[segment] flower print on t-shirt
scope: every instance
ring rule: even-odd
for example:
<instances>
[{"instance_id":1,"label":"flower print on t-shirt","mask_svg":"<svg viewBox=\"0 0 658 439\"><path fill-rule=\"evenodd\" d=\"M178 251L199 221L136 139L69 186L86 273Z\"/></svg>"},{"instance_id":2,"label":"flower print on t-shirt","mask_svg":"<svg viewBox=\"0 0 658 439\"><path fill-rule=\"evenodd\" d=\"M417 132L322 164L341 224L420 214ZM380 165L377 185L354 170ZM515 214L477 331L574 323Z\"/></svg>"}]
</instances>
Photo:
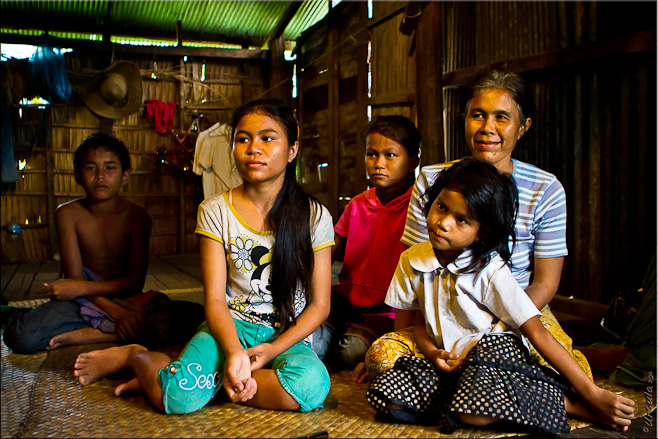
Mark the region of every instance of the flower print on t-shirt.
<instances>
[{"instance_id":1,"label":"flower print on t-shirt","mask_svg":"<svg viewBox=\"0 0 658 439\"><path fill-rule=\"evenodd\" d=\"M230 243L230 252L229 259L234 262L235 267L243 273L246 273L252 271L254 267L251 261L251 251L254 246L254 241L246 237L240 236L235 239L232 239Z\"/></svg>"}]
</instances>

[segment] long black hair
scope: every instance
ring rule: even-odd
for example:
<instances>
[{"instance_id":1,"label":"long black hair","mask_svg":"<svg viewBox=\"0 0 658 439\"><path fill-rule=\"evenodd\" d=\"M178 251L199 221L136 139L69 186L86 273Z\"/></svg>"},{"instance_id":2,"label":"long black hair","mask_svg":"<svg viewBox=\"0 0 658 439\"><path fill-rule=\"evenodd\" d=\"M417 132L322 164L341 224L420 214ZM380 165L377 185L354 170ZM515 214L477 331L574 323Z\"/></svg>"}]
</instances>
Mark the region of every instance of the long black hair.
<instances>
[{"instance_id":1,"label":"long black hair","mask_svg":"<svg viewBox=\"0 0 658 439\"><path fill-rule=\"evenodd\" d=\"M311 215L314 214L314 227L319 219L321 206L318 200L304 191L296 180L296 172L297 156L286 167L283 185L272 207L267 215L267 220L273 231L275 242L272 252L270 285L274 305L278 313L277 320L279 324L276 334L280 334L296 321L294 305L294 300L299 286L308 302L308 291L314 267L314 256L311 239ZM234 110L230 124L232 139L237 125L243 117L255 113L265 115L279 122L284 129L289 145L298 141L298 124L292 112L280 99L259 99L247 103Z\"/></svg>"},{"instance_id":2,"label":"long black hair","mask_svg":"<svg viewBox=\"0 0 658 439\"><path fill-rule=\"evenodd\" d=\"M428 200L423 211L427 217L434 202L443 188L460 193L464 198L470 216L478 221L480 229L480 239L469 246L473 253L472 263L461 272L478 271L489 263L493 252L497 252L507 264L511 261L511 251L509 245L509 238L511 237L513 247L517 241L514 227L518 210L518 193L516 185L512 176L508 174L499 172L493 165L472 159L464 159L441 171L433 183L426 192Z\"/></svg>"}]
</instances>

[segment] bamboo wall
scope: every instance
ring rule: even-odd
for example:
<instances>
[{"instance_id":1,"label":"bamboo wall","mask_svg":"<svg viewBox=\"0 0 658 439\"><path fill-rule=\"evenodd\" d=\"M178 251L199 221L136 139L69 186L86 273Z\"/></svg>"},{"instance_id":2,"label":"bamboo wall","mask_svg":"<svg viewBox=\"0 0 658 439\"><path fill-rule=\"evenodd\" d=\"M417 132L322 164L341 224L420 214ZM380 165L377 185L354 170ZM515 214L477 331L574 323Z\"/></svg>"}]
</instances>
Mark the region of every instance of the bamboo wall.
<instances>
[{"instance_id":1,"label":"bamboo wall","mask_svg":"<svg viewBox=\"0 0 658 439\"><path fill-rule=\"evenodd\" d=\"M423 165L468 156L463 131L463 86L480 68L493 67L517 71L529 81L537 108L531 130L518 144L513 157L554 173L565 187L568 205L567 256L559 294L608 303L618 291L638 289L656 248L656 55L655 47L656 5L652 2L424 2L419 22L409 36L400 33L400 24L412 6L406 2L373 2L373 17L368 19L364 8L358 10L360 27L368 30L358 41L371 43L372 96L356 95L356 121L360 121L370 105L373 117L382 114L402 114L417 122L421 133L441 132L439 138L423 139L421 161ZM338 141L331 143L327 131L332 117L349 118L341 107L303 92L299 100L304 135L315 136L308 154L320 152L323 158L343 154ZM304 45L320 48L306 51L300 64L313 66L314 76L304 73L298 80L307 93L317 81L318 72L330 70L328 54L331 50L331 32L316 25L312 36L306 39ZM357 52L357 75L369 66L362 61L367 54ZM329 206L338 202L330 190L319 188ZM352 133L341 123L336 140ZM340 28L335 19L325 19L326 27ZM418 107L418 102L423 99L435 108ZM438 86L437 96L428 98L433 86ZM342 173L337 171L333 178L342 184ZM355 185L353 195L364 189L365 179L362 186ZM351 6L339 4L336 9L348 10ZM430 63L426 46L431 42ZM320 110L309 110L320 101ZM340 30L341 44L345 34Z\"/></svg>"},{"instance_id":2,"label":"bamboo wall","mask_svg":"<svg viewBox=\"0 0 658 439\"><path fill-rule=\"evenodd\" d=\"M49 228L54 207L85 194L75 182L73 172L73 152L88 135L104 130L123 141L130 151L132 164L131 181L120 191L123 197L147 209L153 220L150 254L192 253L198 251L198 243L194 231L196 224L196 210L203 197L201 177L192 173L191 166L196 135L216 122L228 122L232 108L259 95L263 88L261 60L191 59L186 62L177 57L130 55L114 59L132 61L138 65L142 74L144 101L151 99L176 103L174 129L168 134L157 133L146 118L145 105L136 113L125 118L103 122L85 106L75 91L68 103L49 106L43 109L15 105L12 110L16 160L25 159L27 164L14 188L2 192L1 225L7 224L14 215L21 224L26 257L48 259L53 257L57 249L53 246ZM65 56L73 87L87 69L101 70L111 64L106 55L75 51ZM192 119L202 115L199 129L190 131ZM184 150L179 140L189 131ZM4 256L6 232L1 235ZM47 164L50 153L52 157L50 170Z\"/></svg>"},{"instance_id":3,"label":"bamboo wall","mask_svg":"<svg viewBox=\"0 0 658 439\"><path fill-rule=\"evenodd\" d=\"M408 56L411 46L411 37L399 37L398 31L405 2L374 2L373 19L367 20L367 5L363 2L341 4L321 23L307 32L302 39L297 64L298 99L297 104L301 128L301 166L300 173L305 189L319 198L329 209L336 222L350 198L368 188L365 167L365 147L362 135L368 123L367 106L371 106L371 116L401 114L415 120L414 100L416 71L414 55ZM370 96L368 96L368 70L371 74ZM391 63L392 59L399 60L404 57L404 62ZM318 167L325 162L327 167Z\"/></svg>"}]
</instances>

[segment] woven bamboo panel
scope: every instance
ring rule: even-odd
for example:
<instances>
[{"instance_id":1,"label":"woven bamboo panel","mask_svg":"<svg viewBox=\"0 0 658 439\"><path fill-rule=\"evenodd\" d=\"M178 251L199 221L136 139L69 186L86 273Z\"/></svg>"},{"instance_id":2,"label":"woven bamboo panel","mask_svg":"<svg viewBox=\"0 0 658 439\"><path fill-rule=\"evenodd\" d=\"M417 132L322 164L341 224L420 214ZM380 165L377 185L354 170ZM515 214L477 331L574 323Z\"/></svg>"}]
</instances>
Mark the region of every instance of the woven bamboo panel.
<instances>
[{"instance_id":1,"label":"woven bamboo panel","mask_svg":"<svg viewBox=\"0 0 658 439\"><path fill-rule=\"evenodd\" d=\"M53 148L58 149L68 149L73 153L82 142L84 140L91 135L98 132L98 128L97 128L92 125L82 128L65 126L53 126L52 132L53 136Z\"/></svg>"},{"instance_id":2,"label":"woven bamboo panel","mask_svg":"<svg viewBox=\"0 0 658 439\"><path fill-rule=\"evenodd\" d=\"M58 106L52 106L52 120L53 126L57 126L61 125L66 126L89 127L93 127L97 129L99 125L99 119L84 105L79 106L67 105ZM76 144L71 147L74 149L78 146Z\"/></svg>"},{"instance_id":3,"label":"woven bamboo panel","mask_svg":"<svg viewBox=\"0 0 658 439\"><path fill-rule=\"evenodd\" d=\"M45 223L46 219L45 213L47 208L46 203L46 196L28 196L16 194L3 194L0 204L1 213L0 214L0 221L2 225L8 224L12 216L16 217L18 223L25 227L26 221L29 225L33 225L41 223Z\"/></svg>"},{"instance_id":4,"label":"woven bamboo panel","mask_svg":"<svg viewBox=\"0 0 658 439\"><path fill-rule=\"evenodd\" d=\"M0 221L2 225L8 224L13 216L21 226L21 238L23 246L25 258L32 259L48 259L50 248L47 224L47 208L45 192L43 196L23 196L16 194L3 194L0 204L1 206ZM7 233L3 230L0 234L1 245L4 253L6 246Z\"/></svg>"}]
</instances>

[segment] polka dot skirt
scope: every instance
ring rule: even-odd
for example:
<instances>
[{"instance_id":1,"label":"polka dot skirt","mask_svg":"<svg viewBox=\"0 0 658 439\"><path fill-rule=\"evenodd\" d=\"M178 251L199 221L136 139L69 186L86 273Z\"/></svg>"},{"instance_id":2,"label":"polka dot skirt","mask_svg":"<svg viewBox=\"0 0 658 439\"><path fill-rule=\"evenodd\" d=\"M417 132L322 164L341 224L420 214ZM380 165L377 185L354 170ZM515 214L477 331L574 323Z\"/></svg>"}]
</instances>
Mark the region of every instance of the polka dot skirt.
<instances>
[{"instance_id":1,"label":"polka dot skirt","mask_svg":"<svg viewBox=\"0 0 658 439\"><path fill-rule=\"evenodd\" d=\"M487 334L468 354L464 363L457 371L450 373L439 371L429 361L409 355L399 358L392 370L383 373L373 380L367 393L367 399L377 411L398 421L437 425L442 433L450 433L460 425L454 414L461 413L490 416L537 431L555 434L569 431L569 425L564 405L564 391L568 388L561 377L551 370L534 363L525 347L516 336L505 334Z\"/></svg>"}]
</instances>

